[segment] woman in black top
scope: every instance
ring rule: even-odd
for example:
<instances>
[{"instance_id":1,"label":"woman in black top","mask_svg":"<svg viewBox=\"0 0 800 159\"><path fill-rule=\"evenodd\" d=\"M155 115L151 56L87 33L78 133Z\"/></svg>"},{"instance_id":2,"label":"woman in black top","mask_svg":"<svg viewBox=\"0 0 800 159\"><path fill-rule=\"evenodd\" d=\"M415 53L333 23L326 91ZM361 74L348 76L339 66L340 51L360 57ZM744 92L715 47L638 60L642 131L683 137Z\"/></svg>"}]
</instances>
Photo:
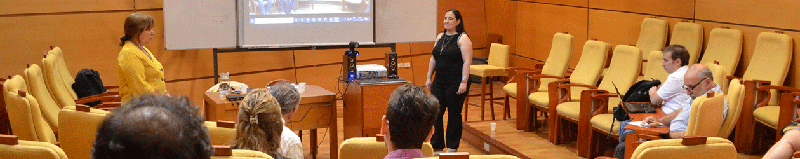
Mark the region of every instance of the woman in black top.
<instances>
[{"instance_id":1,"label":"woman in black top","mask_svg":"<svg viewBox=\"0 0 800 159\"><path fill-rule=\"evenodd\" d=\"M440 104L440 110L434 126L435 131L431 139L431 143L434 149L440 151L446 147L448 152L455 152L458 147L462 134L462 125L461 110L469 88L467 81L472 57L472 45L471 41L464 31L464 26L461 14L458 10L452 9L445 13L443 22L445 30L437 36L437 41L433 49L427 74L426 86L438 100ZM443 127L443 116L446 109L449 109L448 114L447 134L446 145ZM435 71L435 76L433 80L431 79Z\"/></svg>"}]
</instances>

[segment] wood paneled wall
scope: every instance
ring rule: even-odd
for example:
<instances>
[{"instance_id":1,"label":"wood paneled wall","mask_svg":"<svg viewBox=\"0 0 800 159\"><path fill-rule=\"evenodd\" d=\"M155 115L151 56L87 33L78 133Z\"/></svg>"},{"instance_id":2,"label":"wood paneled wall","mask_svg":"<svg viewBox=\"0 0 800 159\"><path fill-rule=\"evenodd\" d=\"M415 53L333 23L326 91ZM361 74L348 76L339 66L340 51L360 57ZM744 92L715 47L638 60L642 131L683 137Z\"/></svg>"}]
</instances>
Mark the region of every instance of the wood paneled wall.
<instances>
[{"instance_id":1,"label":"wood paneled wall","mask_svg":"<svg viewBox=\"0 0 800 159\"><path fill-rule=\"evenodd\" d=\"M607 42L613 46L621 44L629 45L636 44L642 20L647 17L653 17L668 21L671 30L675 23L682 21L694 22L704 26L706 43L711 29L725 26L743 31L744 35L743 53L735 75L741 76L745 70L752 56L756 38L759 33L780 30L793 38L795 54L787 80L787 85L800 88L800 61L798 57L800 53L800 13L796 8L800 7L800 2L794 1L771 1L767 2L740 0L657 0L648 1L626 0L565 0L561 1L545 0L486 0L486 13L488 33L503 35L503 43L512 45L512 58L510 59L512 66L529 67L546 60L549 52L552 35L558 32L568 32L575 37L573 59L570 66L574 68L579 58L583 43L588 39L596 39ZM510 21L514 21L515 26L509 26ZM508 40L515 37L514 41Z\"/></svg>"},{"instance_id":2,"label":"wood paneled wall","mask_svg":"<svg viewBox=\"0 0 800 159\"><path fill-rule=\"evenodd\" d=\"M573 58L570 66L574 67L580 57L582 46L587 39L596 39L613 44L634 44L638 36L641 20L646 17L654 17L668 21L671 26L682 19L702 24L707 36L711 29L724 26L742 30L744 34L743 54L736 74L742 74L750 60L756 37L759 32L781 30L794 38L795 57L787 80L791 86L800 87L800 70L798 66L800 50L800 11L793 9L800 7L800 2L791 1L705 0L656 0L644 2L631 0L438 0L437 32L442 30L442 18L445 11L453 8L461 11L467 31L473 42L474 56L488 56L489 34L501 35L503 43L511 46L512 55L510 59L512 66L531 66L547 59L553 34L557 32L567 32L575 36ZM80 69L89 68L98 70L107 85L117 85L116 58L119 51L118 40L123 34L122 25L126 16L134 12L149 14L156 19L156 36L148 47L165 67L168 91L174 95L185 95L197 103L202 102L202 93L213 84L213 64L212 51L208 49L170 51L164 50L163 23L163 0L92 1L88 0L7 0L0 3L0 75L20 74L27 63L41 64L42 54L51 46L59 46L64 50L66 62L71 74L75 75ZM269 51L219 54L220 72L231 72L233 80L246 83L253 87L261 87L271 80L280 78L320 85L332 91L337 92L336 79L341 68L340 61L343 49L305 50ZM399 68L399 76L420 85L424 84L433 42L400 44L396 45L400 63L411 62L411 68ZM389 52L389 48L361 48L360 63L382 64L383 53Z\"/></svg>"},{"instance_id":3,"label":"wood paneled wall","mask_svg":"<svg viewBox=\"0 0 800 159\"><path fill-rule=\"evenodd\" d=\"M160 62L164 65L168 92L173 95L185 95L197 104L202 103L202 93L213 85L213 58L211 49L179 50L165 50L163 28L163 0L125 0L121 1L59 0L7 0L0 3L0 75L21 74L27 64L41 64L42 55L52 46L58 46L63 49L68 68L73 77L80 69L89 68L99 72L106 85L118 85L116 59L120 49L119 40L123 35L123 24L126 16L135 12L151 15L157 21L154 30L157 34L150 44L146 45ZM231 72L231 80L247 83L250 87L263 87L270 81L276 79L286 79L321 86L335 93L339 84L336 80L341 70L341 56L346 49L317 50L259 51L218 54L220 72ZM424 84L433 42L426 43L397 43L398 63L411 63L411 67L398 67L399 76L415 83ZM478 51L487 52L485 12L481 9L465 11L466 25ZM391 48L360 48L359 64L384 64L384 53L391 52ZM484 8L483 1L463 5L464 8L476 7ZM440 0L440 3L458 4L456 0ZM438 16L440 23L443 16Z\"/></svg>"}]
</instances>

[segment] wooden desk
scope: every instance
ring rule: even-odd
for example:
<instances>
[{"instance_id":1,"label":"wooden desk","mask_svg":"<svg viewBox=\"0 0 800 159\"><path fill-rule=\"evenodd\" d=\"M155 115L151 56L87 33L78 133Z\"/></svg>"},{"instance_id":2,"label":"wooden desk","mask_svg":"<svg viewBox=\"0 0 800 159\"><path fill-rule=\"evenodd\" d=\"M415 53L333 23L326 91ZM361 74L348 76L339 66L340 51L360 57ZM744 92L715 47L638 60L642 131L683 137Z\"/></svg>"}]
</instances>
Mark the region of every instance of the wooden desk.
<instances>
[{"instance_id":1,"label":"wooden desk","mask_svg":"<svg viewBox=\"0 0 800 159\"><path fill-rule=\"evenodd\" d=\"M381 121L382 117L386 112L387 105L392 92L400 86L407 83L374 84L366 85L362 85L354 83L347 83L346 89L344 95L343 131L345 140L354 137L364 137L373 136L380 133Z\"/></svg>"},{"instance_id":2,"label":"wooden desk","mask_svg":"<svg viewBox=\"0 0 800 159\"><path fill-rule=\"evenodd\" d=\"M338 158L338 132L337 127L335 93L328 91L321 87L314 85L307 85L305 92L301 93L301 98L299 108L291 120L286 122L286 126L293 130L310 130L310 148L312 157L316 159L317 151L317 128L329 128L330 144L330 158L334 159ZM233 103L229 101L224 97L220 97L218 92L206 92L204 98L204 104L206 120L209 121L223 120L230 121L236 121L239 107L238 103Z\"/></svg>"},{"instance_id":3,"label":"wooden desk","mask_svg":"<svg viewBox=\"0 0 800 159\"><path fill-rule=\"evenodd\" d=\"M645 134L657 136L666 135L669 133L669 126L662 127L650 128L642 127L634 125L626 125L623 129L634 130L638 134ZM639 141L637 137L633 134L629 134L624 138L626 138L625 149L625 159L630 158L637 147L645 141ZM642 121L645 117L653 116L657 118L661 117L665 115L661 109L657 109L657 113L641 113L629 114L631 118L631 121ZM619 136L622 137L624 136Z\"/></svg>"}]
</instances>

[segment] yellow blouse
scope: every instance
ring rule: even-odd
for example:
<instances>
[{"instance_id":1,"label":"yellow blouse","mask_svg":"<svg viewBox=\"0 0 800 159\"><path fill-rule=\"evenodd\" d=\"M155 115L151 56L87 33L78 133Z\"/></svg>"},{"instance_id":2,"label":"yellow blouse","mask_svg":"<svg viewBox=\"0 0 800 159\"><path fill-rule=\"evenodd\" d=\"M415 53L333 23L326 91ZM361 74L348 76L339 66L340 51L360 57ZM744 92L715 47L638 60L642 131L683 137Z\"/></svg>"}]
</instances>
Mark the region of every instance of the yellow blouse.
<instances>
[{"instance_id":1,"label":"yellow blouse","mask_svg":"<svg viewBox=\"0 0 800 159\"><path fill-rule=\"evenodd\" d=\"M119 53L118 60L119 92L123 102L127 102L135 95L150 93L162 94L166 92L163 65L156 60L148 48L143 48L152 55L149 57L133 43L128 42L127 41Z\"/></svg>"}]
</instances>

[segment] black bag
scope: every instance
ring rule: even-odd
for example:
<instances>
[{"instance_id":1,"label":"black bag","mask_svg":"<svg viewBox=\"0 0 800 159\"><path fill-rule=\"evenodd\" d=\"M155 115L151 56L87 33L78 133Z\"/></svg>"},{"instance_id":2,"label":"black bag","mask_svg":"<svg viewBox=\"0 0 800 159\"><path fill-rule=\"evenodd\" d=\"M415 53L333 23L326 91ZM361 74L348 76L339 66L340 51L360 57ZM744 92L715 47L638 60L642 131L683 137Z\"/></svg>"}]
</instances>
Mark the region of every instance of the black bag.
<instances>
[{"instance_id":1,"label":"black bag","mask_svg":"<svg viewBox=\"0 0 800 159\"><path fill-rule=\"evenodd\" d=\"M660 80L643 80L638 82L631 86L622 98L622 102L650 102L649 89L654 86L657 86L661 84ZM613 114L615 119L621 121L629 120L630 118L628 114L622 107L621 104L614 108L613 109Z\"/></svg>"},{"instance_id":2,"label":"black bag","mask_svg":"<svg viewBox=\"0 0 800 159\"><path fill-rule=\"evenodd\" d=\"M91 69L83 69L79 71L75 78L75 82L72 86L78 98L81 98L94 95L100 94L105 92L108 90L104 86L102 81L98 72ZM95 106L102 103L100 100L88 103L85 103L90 106Z\"/></svg>"}]
</instances>

